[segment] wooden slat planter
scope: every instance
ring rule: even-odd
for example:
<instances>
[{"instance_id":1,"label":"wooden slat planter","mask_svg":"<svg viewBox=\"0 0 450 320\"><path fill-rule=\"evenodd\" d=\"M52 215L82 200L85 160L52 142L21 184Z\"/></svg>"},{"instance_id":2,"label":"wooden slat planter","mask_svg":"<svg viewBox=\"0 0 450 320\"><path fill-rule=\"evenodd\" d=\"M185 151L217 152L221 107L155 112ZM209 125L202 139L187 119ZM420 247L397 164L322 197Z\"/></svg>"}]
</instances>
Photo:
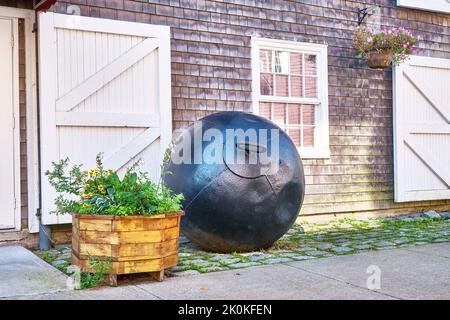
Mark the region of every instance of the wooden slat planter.
<instances>
[{"instance_id":1,"label":"wooden slat planter","mask_svg":"<svg viewBox=\"0 0 450 320\"><path fill-rule=\"evenodd\" d=\"M73 214L72 253L72 263L84 271L90 271L89 262L89 257L102 261L111 261L112 263L109 279L110 285L117 285L117 275L137 273L151 273L157 281L162 281L164 276L164 270L177 265L180 227L180 219L185 214L182 211L151 216L132 216L122 217L114 216Z\"/></svg>"}]
</instances>

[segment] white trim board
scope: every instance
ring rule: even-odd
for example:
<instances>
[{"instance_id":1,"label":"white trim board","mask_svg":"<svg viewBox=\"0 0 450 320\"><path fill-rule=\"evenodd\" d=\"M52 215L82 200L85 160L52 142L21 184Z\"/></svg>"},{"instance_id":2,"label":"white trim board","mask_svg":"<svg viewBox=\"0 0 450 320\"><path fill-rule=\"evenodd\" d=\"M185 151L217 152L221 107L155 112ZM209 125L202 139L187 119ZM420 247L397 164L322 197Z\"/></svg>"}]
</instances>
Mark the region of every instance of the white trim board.
<instances>
[{"instance_id":1,"label":"white trim board","mask_svg":"<svg viewBox=\"0 0 450 320\"><path fill-rule=\"evenodd\" d=\"M429 11L448 13L450 13L450 1L446 0L397 0L397 6L410 8Z\"/></svg>"}]
</instances>

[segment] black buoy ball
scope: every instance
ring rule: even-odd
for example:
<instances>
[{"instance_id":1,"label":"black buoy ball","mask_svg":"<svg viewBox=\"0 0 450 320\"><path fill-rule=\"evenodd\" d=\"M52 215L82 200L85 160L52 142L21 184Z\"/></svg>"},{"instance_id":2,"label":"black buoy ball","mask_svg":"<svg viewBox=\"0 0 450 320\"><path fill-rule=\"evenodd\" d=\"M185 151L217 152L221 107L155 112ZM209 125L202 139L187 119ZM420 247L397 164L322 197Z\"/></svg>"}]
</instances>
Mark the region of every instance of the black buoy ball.
<instances>
[{"instance_id":1,"label":"black buoy ball","mask_svg":"<svg viewBox=\"0 0 450 320\"><path fill-rule=\"evenodd\" d=\"M168 174L164 175L165 184L176 193L184 193L183 207L186 214L182 219L182 233L192 242L207 250L218 252L248 252L269 247L289 230L297 218L304 198L305 182L302 162L295 145L284 131L272 122L259 116L241 112L219 112L204 118L187 129L177 138L171 160L166 167ZM215 135L216 139L207 136L199 141L199 137L210 129ZM200 159L199 154L206 151L210 155L209 162ZM242 132L257 132L257 140L249 136L242 136ZM259 156L265 152L269 156L269 160L262 161ZM250 163L251 154L256 155L257 162ZM236 153L236 158L227 158L231 151ZM216 138L219 131L223 136L222 140ZM238 132L234 137L230 136L229 132ZM273 143L272 139L277 139L278 147ZM213 143L216 153L211 151ZM219 148L223 155L217 153ZM240 157L241 162L235 160ZM180 164L182 158L186 160ZM211 158L216 160L213 164ZM185 149L190 146L190 151Z\"/></svg>"}]
</instances>

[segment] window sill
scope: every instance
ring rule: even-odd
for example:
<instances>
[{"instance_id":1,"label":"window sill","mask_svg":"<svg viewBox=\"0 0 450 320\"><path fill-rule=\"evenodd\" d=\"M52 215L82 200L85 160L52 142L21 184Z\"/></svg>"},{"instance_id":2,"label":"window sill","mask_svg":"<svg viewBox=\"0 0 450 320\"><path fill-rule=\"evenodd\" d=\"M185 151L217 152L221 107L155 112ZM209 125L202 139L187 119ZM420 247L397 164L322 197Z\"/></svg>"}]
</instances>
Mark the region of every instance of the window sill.
<instances>
[{"instance_id":1,"label":"window sill","mask_svg":"<svg viewBox=\"0 0 450 320\"><path fill-rule=\"evenodd\" d=\"M297 148L297 152L298 151L301 158L302 159L309 160L313 160L330 159L330 155L329 151L320 150L316 149L310 150L306 150L301 148Z\"/></svg>"}]
</instances>

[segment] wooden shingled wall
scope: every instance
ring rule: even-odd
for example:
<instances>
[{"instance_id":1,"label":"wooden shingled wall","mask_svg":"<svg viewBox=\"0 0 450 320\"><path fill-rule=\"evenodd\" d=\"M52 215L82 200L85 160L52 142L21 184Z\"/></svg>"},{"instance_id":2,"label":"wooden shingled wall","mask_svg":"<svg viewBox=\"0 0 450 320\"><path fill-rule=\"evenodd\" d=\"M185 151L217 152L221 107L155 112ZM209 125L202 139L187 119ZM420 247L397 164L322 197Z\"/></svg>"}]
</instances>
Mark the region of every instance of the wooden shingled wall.
<instances>
[{"instance_id":1,"label":"wooden shingled wall","mask_svg":"<svg viewBox=\"0 0 450 320\"><path fill-rule=\"evenodd\" d=\"M450 16L441 14L396 7L395 0L374 0L356 1L336 0L272 1L250 0L210 1L204 0L69 0L57 2L54 11L66 14L69 5L79 5L82 15L171 26L173 123L175 129L185 128L195 120L217 111L233 110L250 112L252 108L250 42L251 36L329 44L329 107L331 158L324 160L304 160L307 186L305 202L302 212L308 214L385 210L402 212L429 209L442 209L450 207L450 201L423 202L395 204L393 200L392 86L392 71L369 70L363 61L356 59L351 40L352 28L357 26L357 9L376 4L381 7L382 23L387 26L401 26L409 28L420 37L420 55L450 59Z\"/></svg>"}]
</instances>

